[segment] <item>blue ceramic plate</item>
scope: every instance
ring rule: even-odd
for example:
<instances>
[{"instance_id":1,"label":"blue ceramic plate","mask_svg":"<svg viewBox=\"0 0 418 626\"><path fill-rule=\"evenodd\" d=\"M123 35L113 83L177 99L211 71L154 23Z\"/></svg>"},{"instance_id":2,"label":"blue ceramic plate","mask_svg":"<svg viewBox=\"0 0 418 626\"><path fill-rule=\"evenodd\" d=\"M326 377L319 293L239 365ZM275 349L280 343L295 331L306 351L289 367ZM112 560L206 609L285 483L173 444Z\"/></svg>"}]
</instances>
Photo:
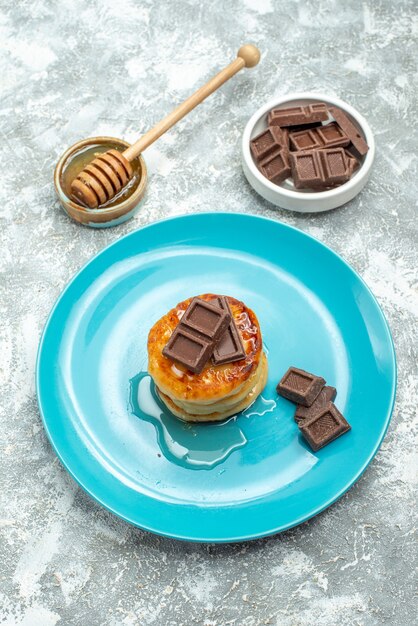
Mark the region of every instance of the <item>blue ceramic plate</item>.
<instances>
[{"instance_id":1,"label":"blue ceramic plate","mask_svg":"<svg viewBox=\"0 0 418 626\"><path fill-rule=\"evenodd\" d=\"M387 429L395 397L396 371L394 350L388 325L374 297L356 273L330 249L300 231L274 221L248 215L215 213L190 215L159 222L129 234L101 252L78 273L59 298L48 321L40 345L37 368L37 393L45 428L58 457L77 482L102 505L129 522L153 532L180 539L214 542L247 540L279 532L307 520L333 503L352 486L375 456ZM246 412L221 424L184 424L161 408L147 373L146 335L155 321L180 300L204 292L227 293L245 301L258 315L269 360L269 381L261 397ZM301 436L293 419L294 406L275 393L275 386L290 364L319 374L338 389L336 404L352 425L352 430L315 454Z\"/></svg>"}]
</instances>

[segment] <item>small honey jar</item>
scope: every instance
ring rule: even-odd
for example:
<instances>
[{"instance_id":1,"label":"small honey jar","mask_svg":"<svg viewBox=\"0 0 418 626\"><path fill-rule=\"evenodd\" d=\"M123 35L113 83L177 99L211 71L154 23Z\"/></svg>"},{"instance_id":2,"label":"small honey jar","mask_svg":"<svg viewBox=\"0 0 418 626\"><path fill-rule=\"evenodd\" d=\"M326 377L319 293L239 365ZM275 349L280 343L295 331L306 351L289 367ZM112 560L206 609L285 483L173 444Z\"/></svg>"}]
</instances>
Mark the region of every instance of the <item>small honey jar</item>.
<instances>
[{"instance_id":1,"label":"small honey jar","mask_svg":"<svg viewBox=\"0 0 418 626\"><path fill-rule=\"evenodd\" d=\"M75 177L100 153L113 149L123 152L130 144L120 139L109 137L93 137L79 142L70 147L61 157L55 169L54 176L54 184L61 205L70 217L81 224L93 227L106 227L118 225L131 218L136 212L145 193L147 178L147 172L145 162L141 155L131 161L133 173L131 180L112 199L95 209L90 209L71 199L70 186Z\"/></svg>"}]
</instances>

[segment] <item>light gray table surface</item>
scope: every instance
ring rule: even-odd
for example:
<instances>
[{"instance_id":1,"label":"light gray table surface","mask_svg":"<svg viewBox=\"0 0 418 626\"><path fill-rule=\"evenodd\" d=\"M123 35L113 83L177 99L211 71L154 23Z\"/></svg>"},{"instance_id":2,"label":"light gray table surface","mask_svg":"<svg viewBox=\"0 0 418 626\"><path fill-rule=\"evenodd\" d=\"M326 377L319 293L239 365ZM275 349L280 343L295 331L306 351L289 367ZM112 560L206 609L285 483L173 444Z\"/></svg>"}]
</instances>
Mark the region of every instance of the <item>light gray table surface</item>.
<instances>
[{"instance_id":1,"label":"light gray table surface","mask_svg":"<svg viewBox=\"0 0 418 626\"><path fill-rule=\"evenodd\" d=\"M416 447L418 274L416 101L417 91L417 4L413 1L306 1L246 0L235 2L77 0L0 1L0 338L1 483L0 488L0 624L10 626L98 625L305 626L374 626L380 624L413 625L417 551L414 537L417 467ZM81 491L58 462L44 433L35 398L34 371L38 339L52 305L71 276L97 252L126 233L163 217L211 210L250 212L291 224L325 242L350 262L372 289L387 316L396 345L399 379L396 409L383 447L363 477L339 502L318 517L279 536L237 545L195 545L157 537L132 527L108 513ZM329 213L305 215L276 210L250 190L240 167L240 137L248 117L269 98L301 90L317 90L342 97L365 114L376 136L377 154L371 180L361 194L347 205ZM263 55L259 67L240 74L145 153L150 175L147 197L135 219L118 228L97 231L75 225L60 209L51 182L54 165L64 149L82 137L104 134L134 140L234 56L239 46L248 40L260 46Z\"/></svg>"}]
</instances>

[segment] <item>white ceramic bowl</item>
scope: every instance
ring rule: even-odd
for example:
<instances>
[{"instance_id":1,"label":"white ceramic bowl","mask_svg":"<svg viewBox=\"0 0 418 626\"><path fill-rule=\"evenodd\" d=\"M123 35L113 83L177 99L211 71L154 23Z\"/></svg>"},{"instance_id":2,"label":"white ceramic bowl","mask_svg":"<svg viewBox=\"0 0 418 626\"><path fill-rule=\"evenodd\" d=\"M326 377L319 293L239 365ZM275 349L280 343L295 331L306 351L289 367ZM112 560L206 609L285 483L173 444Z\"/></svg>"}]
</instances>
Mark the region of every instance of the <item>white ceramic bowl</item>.
<instances>
[{"instance_id":1,"label":"white ceramic bowl","mask_svg":"<svg viewBox=\"0 0 418 626\"><path fill-rule=\"evenodd\" d=\"M333 209L346 203L356 196L364 186L369 178L375 154L375 144L373 135L369 126L364 117L352 107L336 97L330 97L320 93L306 92L288 95L272 100L260 108L249 120L244 131L242 141L242 162L244 173L250 184L261 196L273 204L285 209L301 212L319 212ZM356 171L349 181L338 187L329 190L317 192L296 190L290 178L280 185L274 184L264 177L257 167L250 152L250 140L264 130L267 126L267 113L274 108L283 108L314 103L323 102L341 108L358 129L362 132L369 147L368 154L362 159L360 168Z\"/></svg>"}]
</instances>

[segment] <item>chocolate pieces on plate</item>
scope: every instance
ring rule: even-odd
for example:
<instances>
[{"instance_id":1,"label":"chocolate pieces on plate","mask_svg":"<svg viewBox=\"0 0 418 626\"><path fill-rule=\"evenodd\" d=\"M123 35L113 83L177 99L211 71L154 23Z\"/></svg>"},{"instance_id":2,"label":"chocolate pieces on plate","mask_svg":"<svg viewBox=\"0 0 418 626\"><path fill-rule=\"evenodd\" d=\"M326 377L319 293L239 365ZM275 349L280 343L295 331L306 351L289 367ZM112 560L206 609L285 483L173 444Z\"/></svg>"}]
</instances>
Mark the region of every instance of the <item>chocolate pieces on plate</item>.
<instances>
[{"instance_id":1,"label":"chocolate pieces on plate","mask_svg":"<svg viewBox=\"0 0 418 626\"><path fill-rule=\"evenodd\" d=\"M325 386L320 392L317 397L309 407L298 405L296 409L294 417L296 422L300 424L303 420L312 418L322 409L329 403L334 401L337 393L335 388L331 386Z\"/></svg>"},{"instance_id":2,"label":"chocolate pieces on plate","mask_svg":"<svg viewBox=\"0 0 418 626\"><path fill-rule=\"evenodd\" d=\"M332 402L330 402L318 413L309 419L299 424L300 431L315 452L352 428L348 423Z\"/></svg>"},{"instance_id":3,"label":"chocolate pieces on plate","mask_svg":"<svg viewBox=\"0 0 418 626\"><path fill-rule=\"evenodd\" d=\"M277 393L298 404L294 417L302 434L312 449L316 451L351 429L348 423L333 402L336 396L336 389L330 386L326 386L323 378L294 367L290 367L277 386Z\"/></svg>"},{"instance_id":4,"label":"chocolate pieces on plate","mask_svg":"<svg viewBox=\"0 0 418 626\"><path fill-rule=\"evenodd\" d=\"M290 367L277 386L277 392L284 397L293 402L307 407L311 405L325 385L325 381L322 377L316 376L305 371L294 367Z\"/></svg>"}]
</instances>

